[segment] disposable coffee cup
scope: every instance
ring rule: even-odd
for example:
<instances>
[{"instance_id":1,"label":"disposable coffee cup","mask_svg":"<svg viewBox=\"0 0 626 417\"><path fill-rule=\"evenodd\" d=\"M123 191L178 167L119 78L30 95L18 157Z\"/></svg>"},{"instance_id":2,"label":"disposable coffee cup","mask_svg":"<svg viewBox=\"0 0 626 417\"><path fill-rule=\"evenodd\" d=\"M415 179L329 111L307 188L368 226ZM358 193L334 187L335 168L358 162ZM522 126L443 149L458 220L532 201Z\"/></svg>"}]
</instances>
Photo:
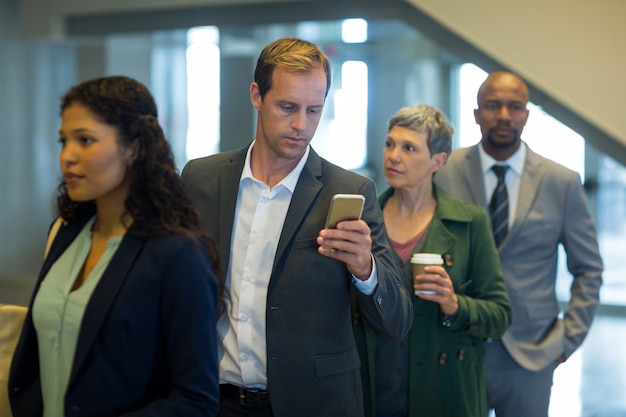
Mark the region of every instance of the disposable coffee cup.
<instances>
[{"instance_id":1,"label":"disposable coffee cup","mask_svg":"<svg viewBox=\"0 0 626 417\"><path fill-rule=\"evenodd\" d=\"M416 276L426 273L424 268L427 266L439 265L443 265L443 259L440 254L432 253L414 253L411 258L411 267L413 279L413 283L416 284ZM435 291L423 291L415 290L416 295L421 293L426 294L435 294Z\"/></svg>"}]
</instances>

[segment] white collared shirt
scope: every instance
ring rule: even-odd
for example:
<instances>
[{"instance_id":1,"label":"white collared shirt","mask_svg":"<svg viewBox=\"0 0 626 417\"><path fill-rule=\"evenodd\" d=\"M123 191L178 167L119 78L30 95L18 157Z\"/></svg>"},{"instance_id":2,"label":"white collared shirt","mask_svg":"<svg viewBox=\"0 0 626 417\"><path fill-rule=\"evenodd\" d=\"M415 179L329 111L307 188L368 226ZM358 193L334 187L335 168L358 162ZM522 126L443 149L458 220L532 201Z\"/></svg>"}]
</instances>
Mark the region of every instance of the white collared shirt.
<instances>
[{"instance_id":1,"label":"white collared shirt","mask_svg":"<svg viewBox=\"0 0 626 417\"><path fill-rule=\"evenodd\" d=\"M510 157L505 161L497 161L485 152L481 144L478 145L483 176L484 181L486 201L489 202L497 184L497 177L495 173L491 168L494 164L507 165L509 167L505 176L505 180L509 201L509 217L508 226L510 231L515 217L519 194L519 188L527 151L526 143L522 142L520 148Z\"/></svg>"},{"instance_id":2,"label":"white collared shirt","mask_svg":"<svg viewBox=\"0 0 626 417\"><path fill-rule=\"evenodd\" d=\"M299 177L309 155L309 146L297 165L290 173L271 189L264 183L253 177L250 164L251 151L254 146L254 141L248 150L240 180L231 243L231 256L227 271L227 284L231 290L232 313L223 315L218 325L219 338L223 341L220 350L220 383L229 383L239 386L252 387L265 389L267 385L266 364L266 297L276 251L288 208Z\"/></svg>"},{"instance_id":3,"label":"white collared shirt","mask_svg":"<svg viewBox=\"0 0 626 417\"><path fill-rule=\"evenodd\" d=\"M240 180L231 241L231 255L227 271L226 284L230 289L230 309L220 318L217 327L220 343L218 352L220 360L220 383L228 383L238 386L267 389L266 359L266 311L267 293L276 251L288 209L299 178L310 153L309 146L294 169L282 180L271 189L267 185L253 176L250 164L251 151L254 146L254 141L248 150ZM367 280L361 281L352 276L352 281L357 289L366 294L372 294L378 282L376 263L372 260L372 272Z\"/></svg>"}]
</instances>

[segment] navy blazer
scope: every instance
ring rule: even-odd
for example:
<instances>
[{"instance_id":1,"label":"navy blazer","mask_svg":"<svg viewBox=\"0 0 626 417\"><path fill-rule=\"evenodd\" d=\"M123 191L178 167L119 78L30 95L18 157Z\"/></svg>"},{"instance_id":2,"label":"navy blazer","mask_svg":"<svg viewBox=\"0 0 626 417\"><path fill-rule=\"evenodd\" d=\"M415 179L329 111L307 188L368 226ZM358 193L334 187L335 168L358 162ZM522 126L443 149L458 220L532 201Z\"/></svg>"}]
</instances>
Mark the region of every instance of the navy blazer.
<instances>
[{"instance_id":1,"label":"navy blazer","mask_svg":"<svg viewBox=\"0 0 626 417\"><path fill-rule=\"evenodd\" d=\"M400 338L411 328L412 306L408 292L402 287L386 234L381 210L377 202L375 185L371 180L340 168L321 158L312 149L294 191L278 243L268 290L266 315L267 377L273 412L276 417L310 416L339 417L363 416L363 401L359 370L360 362L353 335L350 298L351 276L344 263L319 254L316 238L324 225L332 196L337 193L356 193L365 195L365 205L362 217L371 229L372 251L377 267L379 283L371 296L355 291L362 316L379 332L389 337ZM247 152L246 148L189 162L182 172L183 183L201 213L201 224L218 242L223 265L229 264L233 223L240 179Z\"/></svg>"},{"instance_id":2,"label":"navy blazer","mask_svg":"<svg viewBox=\"0 0 626 417\"><path fill-rule=\"evenodd\" d=\"M178 235L149 239L136 238L127 232L96 287L85 309L65 398L65 412L67 416L179 416L212 416L217 414L219 403L217 348L215 319L218 285L207 256L190 240ZM14 417L42 416L42 405L37 338L30 311L36 294L51 266L67 248L83 227L82 222L61 226L41 270L13 359L9 381L9 394Z\"/></svg>"}]
</instances>

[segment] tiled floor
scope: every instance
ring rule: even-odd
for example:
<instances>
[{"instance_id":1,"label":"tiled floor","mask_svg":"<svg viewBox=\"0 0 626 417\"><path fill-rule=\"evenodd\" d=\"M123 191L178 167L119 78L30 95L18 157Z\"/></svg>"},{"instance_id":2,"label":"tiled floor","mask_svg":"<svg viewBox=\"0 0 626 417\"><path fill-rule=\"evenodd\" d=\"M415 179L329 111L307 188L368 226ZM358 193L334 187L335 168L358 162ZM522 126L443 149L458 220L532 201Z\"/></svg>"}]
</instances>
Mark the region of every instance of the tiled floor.
<instances>
[{"instance_id":1,"label":"tiled floor","mask_svg":"<svg viewBox=\"0 0 626 417\"><path fill-rule=\"evenodd\" d=\"M553 388L550 417L626 417L626 258L623 254L623 249L626 245L626 237L623 233L612 235L606 234L599 236L600 249L605 266L600 297L602 305L586 339L581 347L568 361L557 368ZM561 264L557 287L560 299L568 300L571 280L564 267L566 256L560 256Z\"/></svg>"},{"instance_id":2,"label":"tiled floor","mask_svg":"<svg viewBox=\"0 0 626 417\"><path fill-rule=\"evenodd\" d=\"M620 317L601 315L596 317L588 336L579 350L575 352L569 360L557 368L553 388L550 412L550 417L626 417L626 317Z\"/></svg>"}]
</instances>

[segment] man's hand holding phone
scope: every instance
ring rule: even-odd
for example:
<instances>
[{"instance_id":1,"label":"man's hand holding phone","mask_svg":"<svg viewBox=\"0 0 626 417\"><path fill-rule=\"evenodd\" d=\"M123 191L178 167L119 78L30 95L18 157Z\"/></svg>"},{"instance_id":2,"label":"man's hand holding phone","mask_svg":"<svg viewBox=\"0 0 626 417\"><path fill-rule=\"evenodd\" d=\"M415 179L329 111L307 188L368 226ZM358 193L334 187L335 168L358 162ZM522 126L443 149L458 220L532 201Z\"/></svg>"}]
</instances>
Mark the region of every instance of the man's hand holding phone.
<instances>
[{"instance_id":1,"label":"man's hand holding phone","mask_svg":"<svg viewBox=\"0 0 626 417\"><path fill-rule=\"evenodd\" d=\"M321 230L316 242L322 246L318 249L321 254L344 262L349 270L355 277L364 280L370 276L372 269L370 228L361 218L365 198L361 195L355 194L338 194L333 197L328 214L325 228Z\"/></svg>"}]
</instances>

